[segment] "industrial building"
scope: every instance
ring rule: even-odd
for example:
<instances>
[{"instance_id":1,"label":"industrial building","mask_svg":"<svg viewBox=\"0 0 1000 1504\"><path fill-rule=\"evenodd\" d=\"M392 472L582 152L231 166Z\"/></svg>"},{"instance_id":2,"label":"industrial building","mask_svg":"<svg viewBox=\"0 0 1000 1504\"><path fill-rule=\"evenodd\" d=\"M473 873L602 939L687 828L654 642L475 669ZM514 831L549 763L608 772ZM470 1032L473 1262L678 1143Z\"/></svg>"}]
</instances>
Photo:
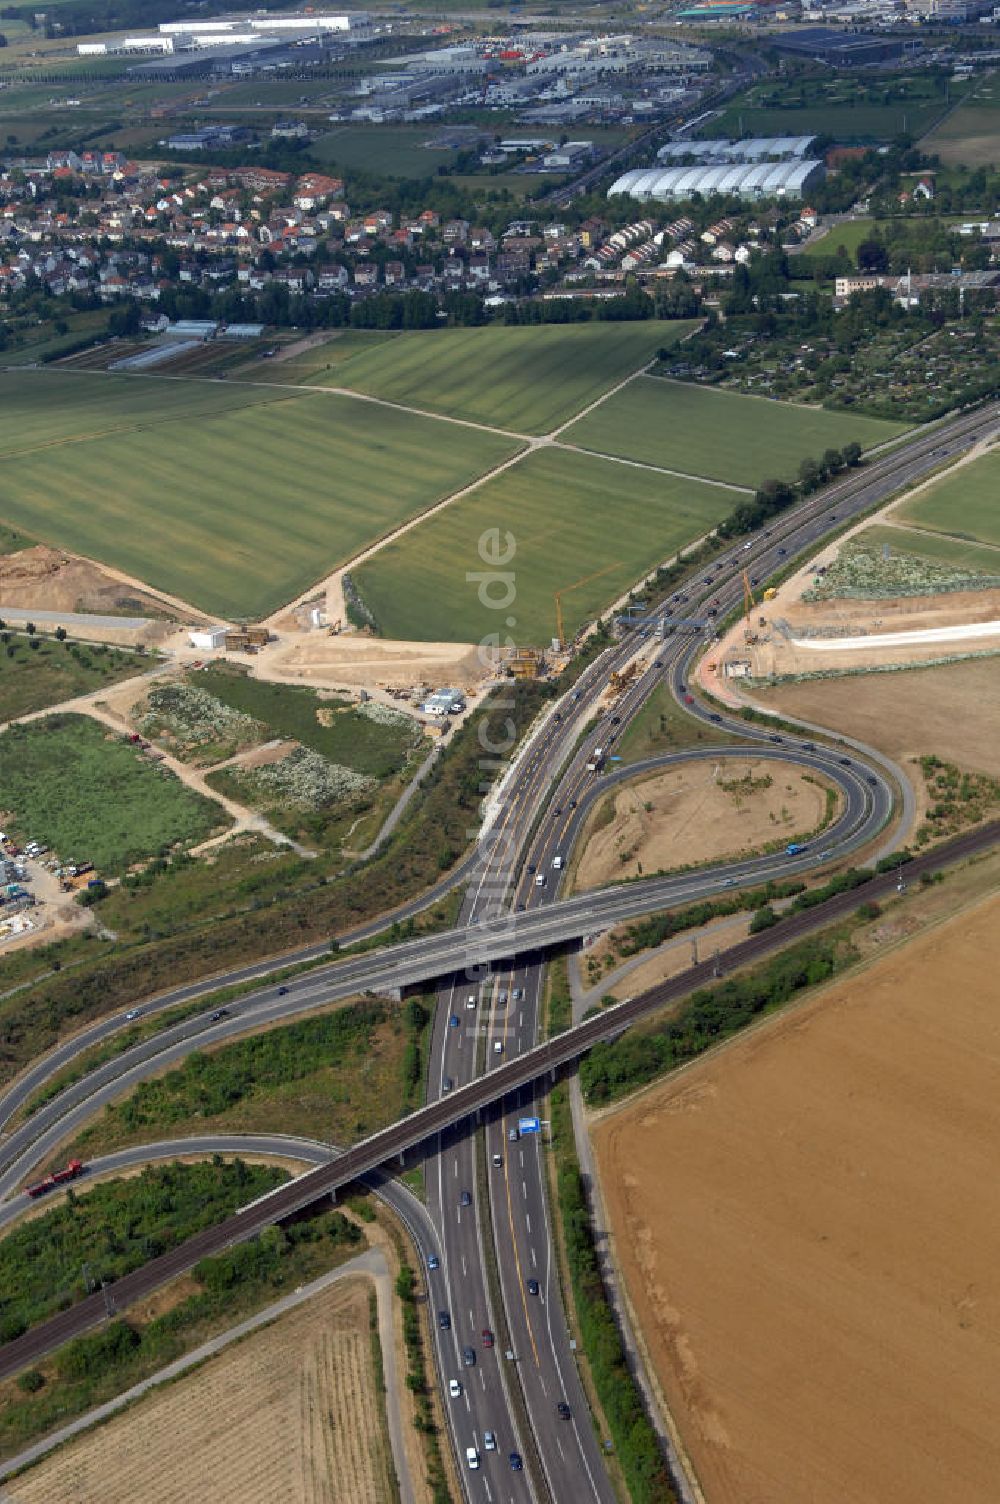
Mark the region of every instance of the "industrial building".
<instances>
[{"instance_id":1,"label":"industrial building","mask_svg":"<svg viewBox=\"0 0 1000 1504\"><path fill-rule=\"evenodd\" d=\"M747 199L783 198L802 199L825 178L825 166L820 160L795 158L778 162L750 162L634 169L623 174L609 188L608 197L627 195L640 202L686 200L697 194L703 198L714 196L732 196Z\"/></svg>"},{"instance_id":2,"label":"industrial building","mask_svg":"<svg viewBox=\"0 0 1000 1504\"><path fill-rule=\"evenodd\" d=\"M718 139L712 140L682 140L669 143L658 150L657 159L668 165L678 162L693 161L704 163L744 163L804 158L817 138L814 134L801 136L762 137L739 140Z\"/></svg>"},{"instance_id":3,"label":"industrial building","mask_svg":"<svg viewBox=\"0 0 1000 1504\"><path fill-rule=\"evenodd\" d=\"M829 28L815 27L774 34L768 41L775 50L840 68L892 61L923 49L922 41L900 35L837 31Z\"/></svg>"}]
</instances>

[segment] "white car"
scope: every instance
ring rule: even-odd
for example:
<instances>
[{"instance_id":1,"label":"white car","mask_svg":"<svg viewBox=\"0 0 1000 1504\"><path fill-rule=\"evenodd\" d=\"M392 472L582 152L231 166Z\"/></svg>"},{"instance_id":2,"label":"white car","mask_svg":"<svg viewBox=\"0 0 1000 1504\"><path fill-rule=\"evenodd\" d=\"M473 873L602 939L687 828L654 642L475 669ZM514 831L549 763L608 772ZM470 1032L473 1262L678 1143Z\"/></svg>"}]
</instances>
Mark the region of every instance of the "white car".
<instances>
[{"instance_id":1,"label":"white car","mask_svg":"<svg viewBox=\"0 0 1000 1504\"><path fill-rule=\"evenodd\" d=\"M466 1005L467 1009L475 1009L477 1005L475 994L469 994L467 998Z\"/></svg>"},{"instance_id":2,"label":"white car","mask_svg":"<svg viewBox=\"0 0 1000 1504\"><path fill-rule=\"evenodd\" d=\"M499 1054L503 1053L503 1042L499 1039L494 1041L493 1048L494 1053Z\"/></svg>"},{"instance_id":3,"label":"white car","mask_svg":"<svg viewBox=\"0 0 1000 1504\"><path fill-rule=\"evenodd\" d=\"M485 1430L483 1438L484 1450L488 1451L495 1450L497 1446L495 1434L490 1430Z\"/></svg>"},{"instance_id":4,"label":"white car","mask_svg":"<svg viewBox=\"0 0 1000 1504\"><path fill-rule=\"evenodd\" d=\"M449 1396L453 1399L461 1397L463 1390L463 1386L459 1380L453 1378L449 1380Z\"/></svg>"},{"instance_id":5,"label":"white car","mask_svg":"<svg viewBox=\"0 0 1000 1504\"><path fill-rule=\"evenodd\" d=\"M480 1459L478 1451L475 1447L470 1446L466 1450L466 1454L467 1464L470 1470L475 1470L479 1468L480 1464Z\"/></svg>"}]
</instances>

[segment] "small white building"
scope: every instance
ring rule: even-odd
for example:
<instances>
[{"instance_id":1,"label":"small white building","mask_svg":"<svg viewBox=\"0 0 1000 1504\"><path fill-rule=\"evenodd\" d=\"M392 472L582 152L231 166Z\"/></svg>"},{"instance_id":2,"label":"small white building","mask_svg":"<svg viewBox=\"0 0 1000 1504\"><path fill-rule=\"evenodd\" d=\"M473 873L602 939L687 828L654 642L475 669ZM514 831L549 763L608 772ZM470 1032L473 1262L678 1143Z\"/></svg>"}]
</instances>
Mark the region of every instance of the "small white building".
<instances>
[{"instance_id":1,"label":"small white building","mask_svg":"<svg viewBox=\"0 0 1000 1504\"><path fill-rule=\"evenodd\" d=\"M465 699L460 691L448 688L435 691L421 707L424 713L430 716L443 718L450 714L460 714L465 708Z\"/></svg>"},{"instance_id":2,"label":"small white building","mask_svg":"<svg viewBox=\"0 0 1000 1504\"><path fill-rule=\"evenodd\" d=\"M190 646L205 651L213 651L224 647L227 630L225 626L219 625L192 630L188 635Z\"/></svg>"}]
</instances>

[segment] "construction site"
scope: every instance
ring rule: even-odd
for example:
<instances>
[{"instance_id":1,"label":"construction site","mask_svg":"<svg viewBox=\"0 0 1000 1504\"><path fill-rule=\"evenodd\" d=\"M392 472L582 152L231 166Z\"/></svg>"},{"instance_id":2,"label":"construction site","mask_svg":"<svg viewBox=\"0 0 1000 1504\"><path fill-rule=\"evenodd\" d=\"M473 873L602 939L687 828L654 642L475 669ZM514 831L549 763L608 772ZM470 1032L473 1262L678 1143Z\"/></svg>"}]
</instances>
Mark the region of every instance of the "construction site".
<instances>
[{"instance_id":1,"label":"construction site","mask_svg":"<svg viewBox=\"0 0 1000 1504\"><path fill-rule=\"evenodd\" d=\"M828 581L839 552L848 546L845 538L780 584L757 594L744 570L744 602L741 617L707 652L699 672L703 685L724 700L735 701L740 689L807 678L929 664L1000 650L1000 588L942 589L938 594L855 596L837 594L834 586L818 591L817 584Z\"/></svg>"}]
</instances>

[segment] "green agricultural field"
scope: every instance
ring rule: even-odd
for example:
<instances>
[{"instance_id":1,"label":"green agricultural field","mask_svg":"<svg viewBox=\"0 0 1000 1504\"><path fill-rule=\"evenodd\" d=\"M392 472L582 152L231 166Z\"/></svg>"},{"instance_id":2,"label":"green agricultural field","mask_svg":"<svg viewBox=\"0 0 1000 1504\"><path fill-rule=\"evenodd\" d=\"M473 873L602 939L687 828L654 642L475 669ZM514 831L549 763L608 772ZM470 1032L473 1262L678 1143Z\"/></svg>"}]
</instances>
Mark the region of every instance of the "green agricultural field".
<instances>
[{"instance_id":1,"label":"green agricultural field","mask_svg":"<svg viewBox=\"0 0 1000 1504\"><path fill-rule=\"evenodd\" d=\"M967 99L942 121L921 144L922 150L938 156L945 165L974 168L1000 165L1000 92L992 75L977 86L976 95Z\"/></svg>"},{"instance_id":2,"label":"green agricultural field","mask_svg":"<svg viewBox=\"0 0 1000 1504\"><path fill-rule=\"evenodd\" d=\"M29 640L26 636L4 632L2 636L11 638L0 649L0 724L16 717L31 713L113 684L150 666L148 659L123 650L44 638Z\"/></svg>"},{"instance_id":3,"label":"green agricultural field","mask_svg":"<svg viewBox=\"0 0 1000 1504\"><path fill-rule=\"evenodd\" d=\"M1000 546L1000 453L992 452L948 475L901 507L894 515L896 519L963 540Z\"/></svg>"},{"instance_id":4,"label":"green agricultural field","mask_svg":"<svg viewBox=\"0 0 1000 1504\"><path fill-rule=\"evenodd\" d=\"M451 166L457 156L454 150L430 149L424 144L434 132L433 126L406 127L370 125L342 125L316 139L309 147L310 158L325 168L338 168L346 172L352 170L403 178L420 178L433 176L439 166Z\"/></svg>"},{"instance_id":5,"label":"green agricultural field","mask_svg":"<svg viewBox=\"0 0 1000 1504\"><path fill-rule=\"evenodd\" d=\"M354 580L386 636L427 640L479 641L492 632L524 644L545 645L557 631L555 591L561 591L565 634L568 639L655 566L710 529L734 505L734 493L704 483L683 480L555 448L535 453L379 552L355 573ZM514 555L501 569L510 573L514 600L495 609L478 601L479 583L467 575L490 569L479 549L492 528L513 537ZM502 600L509 592L502 581L488 588L492 600ZM497 549L487 542L485 556Z\"/></svg>"},{"instance_id":6,"label":"green agricultural field","mask_svg":"<svg viewBox=\"0 0 1000 1504\"><path fill-rule=\"evenodd\" d=\"M91 440L128 430L145 432L162 425L173 443L187 433L192 421L253 405L285 400L283 394L267 390L216 385L187 385L164 379L39 370L0 373L0 456L12 458L69 441ZM0 496L0 516L4 510L4 500ZM64 455L59 466L68 469Z\"/></svg>"},{"instance_id":7,"label":"green agricultural field","mask_svg":"<svg viewBox=\"0 0 1000 1504\"><path fill-rule=\"evenodd\" d=\"M961 85L950 84L950 94L938 79L916 76L877 76L869 80L834 73L826 78L802 76L783 82L773 79L764 80L730 102L702 133L714 137L749 135L761 136L818 133L831 136L839 142L876 143L905 134L916 137L929 130L961 93Z\"/></svg>"},{"instance_id":8,"label":"green agricultural field","mask_svg":"<svg viewBox=\"0 0 1000 1504\"><path fill-rule=\"evenodd\" d=\"M3 424L7 449L0 520L29 528L38 539L94 557L222 617L255 616L275 608L362 548L514 453L517 446L503 437L450 426L445 435L432 420L338 396L220 385L80 375L36 385L31 378L0 378L0 408L7 419L6 396L12 394L18 421ZM57 406L48 418L38 399L63 392L83 394L70 413ZM156 420L155 403L166 399L172 418ZM22 385L35 401L18 399Z\"/></svg>"},{"instance_id":9,"label":"green agricultural field","mask_svg":"<svg viewBox=\"0 0 1000 1504\"><path fill-rule=\"evenodd\" d=\"M0 555L8 555L33 546L34 540L16 530L0 524Z\"/></svg>"},{"instance_id":10,"label":"green agricultural field","mask_svg":"<svg viewBox=\"0 0 1000 1504\"><path fill-rule=\"evenodd\" d=\"M523 433L546 434L651 360L659 347L674 343L694 326L688 321L607 322L570 325L506 326L407 333L392 342L359 354L330 374L330 383L447 415Z\"/></svg>"},{"instance_id":11,"label":"green agricultural field","mask_svg":"<svg viewBox=\"0 0 1000 1504\"><path fill-rule=\"evenodd\" d=\"M241 362L229 371L231 378L247 382L262 381L292 385L341 385L340 368L359 355L376 349L399 338L399 333L392 331L357 330L348 327L337 331L321 342L286 358L279 355L275 358L248 357L244 350ZM278 342L272 340L264 343L262 348L273 349Z\"/></svg>"},{"instance_id":12,"label":"green agricultural field","mask_svg":"<svg viewBox=\"0 0 1000 1504\"><path fill-rule=\"evenodd\" d=\"M794 479L801 461L855 440L867 449L904 431L904 425L735 394L652 377L640 379L568 429L563 439L594 451L617 455L693 475L753 488L768 478Z\"/></svg>"},{"instance_id":13,"label":"green agricultural field","mask_svg":"<svg viewBox=\"0 0 1000 1504\"><path fill-rule=\"evenodd\" d=\"M987 576L1000 577L1000 546L970 543L956 538L922 529L901 527L892 525L874 525L864 530L857 540L861 543L873 544L880 549L887 544L893 554L907 554L938 564L952 565L961 570L979 572Z\"/></svg>"},{"instance_id":14,"label":"green agricultural field","mask_svg":"<svg viewBox=\"0 0 1000 1504\"><path fill-rule=\"evenodd\" d=\"M41 840L66 860L91 860L102 875L120 874L136 861L165 852L176 844L192 844L227 826L230 821L218 805L185 787L170 773L146 759L138 749L94 721L79 715L56 715L7 729L0 737L0 790L6 825L23 839Z\"/></svg>"}]
</instances>

